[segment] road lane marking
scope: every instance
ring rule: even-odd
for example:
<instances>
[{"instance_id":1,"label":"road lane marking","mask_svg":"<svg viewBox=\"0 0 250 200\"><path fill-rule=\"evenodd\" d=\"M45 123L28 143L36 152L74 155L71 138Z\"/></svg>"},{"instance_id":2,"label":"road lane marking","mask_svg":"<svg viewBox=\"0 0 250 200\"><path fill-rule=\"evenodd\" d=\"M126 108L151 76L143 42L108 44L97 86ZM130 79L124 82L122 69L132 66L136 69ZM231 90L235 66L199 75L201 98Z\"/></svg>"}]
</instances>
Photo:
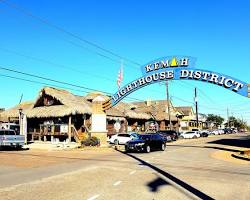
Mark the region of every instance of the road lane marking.
<instances>
[{"instance_id":1,"label":"road lane marking","mask_svg":"<svg viewBox=\"0 0 250 200\"><path fill-rule=\"evenodd\" d=\"M123 181L118 181L114 183L113 186L117 186Z\"/></svg>"},{"instance_id":2,"label":"road lane marking","mask_svg":"<svg viewBox=\"0 0 250 200\"><path fill-rule=\"evenodd\" d=\"M99 197L101 195L98 194L96 195L95 195L91 197L88 199L86 200L93 200Z\"/></svg>"},{"instance_id":3,"label":"road lane marking","mask_svg":"<svg viewBox=\"0 0 250 200\"><path fill-rule=\"evenodd\" d=\"M134 171L132 171L128 174L133 175L136 171L135 169Z\"/></svg>"}]
</instances>

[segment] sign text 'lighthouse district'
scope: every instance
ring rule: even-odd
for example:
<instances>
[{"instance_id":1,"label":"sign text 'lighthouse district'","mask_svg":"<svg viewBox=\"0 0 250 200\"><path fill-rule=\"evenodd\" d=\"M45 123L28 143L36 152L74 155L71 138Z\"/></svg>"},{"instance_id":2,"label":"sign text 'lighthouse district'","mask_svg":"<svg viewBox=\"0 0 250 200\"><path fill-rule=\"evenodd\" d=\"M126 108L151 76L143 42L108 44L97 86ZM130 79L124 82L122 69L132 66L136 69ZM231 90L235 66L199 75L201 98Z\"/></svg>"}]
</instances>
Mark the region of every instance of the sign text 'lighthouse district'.
<instances>
[{"instance_id":1,"label":"sign text 'lighthouse district'","mask_svg":"<svg viewBox=\"0 0 250 200\"><path fill-rule=\"evenodd\" d=\"M142 72L143 76L131 82L123 87L112 96L112 105L115 105L125 97L136 90L153 83L166 80L196 80L211 83L225 88L244 96L248 97L248 87L247 83L223 74L201 69L194 68L195 63L196 59L192 57L184 56L170 56L172 57L167 57L156 60L149 63L141 67Z\"/></svg>"}]
</instances>

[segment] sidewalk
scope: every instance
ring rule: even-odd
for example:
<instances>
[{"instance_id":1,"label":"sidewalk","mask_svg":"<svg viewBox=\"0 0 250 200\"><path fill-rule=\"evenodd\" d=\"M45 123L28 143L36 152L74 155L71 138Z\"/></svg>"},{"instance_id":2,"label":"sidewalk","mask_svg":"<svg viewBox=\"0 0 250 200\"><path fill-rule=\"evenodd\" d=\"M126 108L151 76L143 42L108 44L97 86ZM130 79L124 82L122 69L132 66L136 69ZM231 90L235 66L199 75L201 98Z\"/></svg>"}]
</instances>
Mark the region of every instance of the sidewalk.
<instances>
[{"instance_id":1,"label":"sidewalk","mask_svg":"<svg viewBox=\"0 0 250 200\"><path fill-rule=\"evenodd\" d=\"M47 150L69 150L78 148L81 145L75 142L68 142L70 143L62 142L53 143L51 142L35 142L24 146L24 148L32 149Z\"/></svg>"}]
</instances>

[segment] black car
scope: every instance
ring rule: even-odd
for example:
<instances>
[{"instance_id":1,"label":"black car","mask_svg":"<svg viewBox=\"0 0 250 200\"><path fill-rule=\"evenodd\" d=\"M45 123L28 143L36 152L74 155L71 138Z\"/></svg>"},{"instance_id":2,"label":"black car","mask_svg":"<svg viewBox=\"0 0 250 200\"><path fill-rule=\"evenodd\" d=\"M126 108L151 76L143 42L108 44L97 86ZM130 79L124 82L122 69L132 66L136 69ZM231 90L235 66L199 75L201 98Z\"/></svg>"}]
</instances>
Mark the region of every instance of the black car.
<instances>
[{"instance_id":1,"label":"black car","mask_svg":"<svg viewBox=\"0 0 250 200\"><path fill-rule=\"evenodd\" d=\"M176 141L178 138L178 133L176 131L172 130L163 130L156 132L161 135L166 141Z\"/></svg>"},{"instance_id":2,"label":"black car","mask_svg":"<svg viewBox=\"0 0 250 200\"><path fill-rule=\"evenodd\" d=\"M125 150L126 152L131 151L147 152L148 153L152 150L160 150L164 151L166 147L166 142L160 135L156 133L151 133L153 134L146 134L138 135L138 138L127 142L125 145Z\"/></svg>"},{"instance_id":3,"label":"black car","mask_svg":"<svg viewBox=\"0 0 250 200\"><path fill-rule=\"evenodd\" d=\"M230 128L224 128L224 130L225 134L229 134L233 133L232 129Z\"/></svg>"},{"instance_id":4,"label":"black car","mask_svg":"<svg viewBox=\"0 0 250 200\"><path fill-rule=\"evenodd\" d=\"M208 131L204 130L199 132L201 137L208 137Z\"/></svg>"}]
</instances>

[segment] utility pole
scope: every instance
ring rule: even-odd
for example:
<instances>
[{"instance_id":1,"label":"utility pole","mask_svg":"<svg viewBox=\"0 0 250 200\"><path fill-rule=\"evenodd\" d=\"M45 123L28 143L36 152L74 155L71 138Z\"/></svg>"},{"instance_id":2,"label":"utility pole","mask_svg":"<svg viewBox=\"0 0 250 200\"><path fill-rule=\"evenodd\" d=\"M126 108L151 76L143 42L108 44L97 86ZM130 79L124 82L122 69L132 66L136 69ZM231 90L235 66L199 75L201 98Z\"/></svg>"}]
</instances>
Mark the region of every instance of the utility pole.
<instances>
[{"instance_id":1,"label":"utility pole","mask_svg":"<svg viewBox=\"0 0 250 200\"><path fill-rule=\"evenodd\" d=\"M22 101L23 95L22 93L19 101L19 105Z\"/></svg>"},{"instance_id":2,"label":"utility pole","mask_svg":"<svg viewBox=\"0 0 250 200\"><path fill-rule=\"evenodd\" d=\"M167 106L168 110L169 124L170 130L172 130L171 116L170 109L170 101L169 94L168 83L168 79L166 82L166 86L167 100Z\"/></svg>"},{"instance_id":3,"label":"utility pole","mask_svg":"<svg viewBox=\"0 0 250 200\"><path fill-rule=\"evenodd\" d=\"M229 124L229 110L227 106L227 126L230 127Z\"/></svg>"},{"instance_id":4,"label":"utility pole","mask_svg":"<svg viewBox=\"0 0 250 200\"><path fill-rule=\"evenodd\" d=\"M234 120L235 122L234 118L233 119L233 129L234 127ZM232 111L231 116L234 117L234 115Z\"/></svg>"},{"instance_id":5,"label":"utility pole","mask_svg":"<svg viewBox=\"0 0 250 200\"><path fill-rule=\"evenodd\" d=\"M196 114L196 123L197 129L199 127L198 118L198 106L197 93L197 89L195 86L195 100L194 98L195 102Z\"/></svg>"}]
</instances>

